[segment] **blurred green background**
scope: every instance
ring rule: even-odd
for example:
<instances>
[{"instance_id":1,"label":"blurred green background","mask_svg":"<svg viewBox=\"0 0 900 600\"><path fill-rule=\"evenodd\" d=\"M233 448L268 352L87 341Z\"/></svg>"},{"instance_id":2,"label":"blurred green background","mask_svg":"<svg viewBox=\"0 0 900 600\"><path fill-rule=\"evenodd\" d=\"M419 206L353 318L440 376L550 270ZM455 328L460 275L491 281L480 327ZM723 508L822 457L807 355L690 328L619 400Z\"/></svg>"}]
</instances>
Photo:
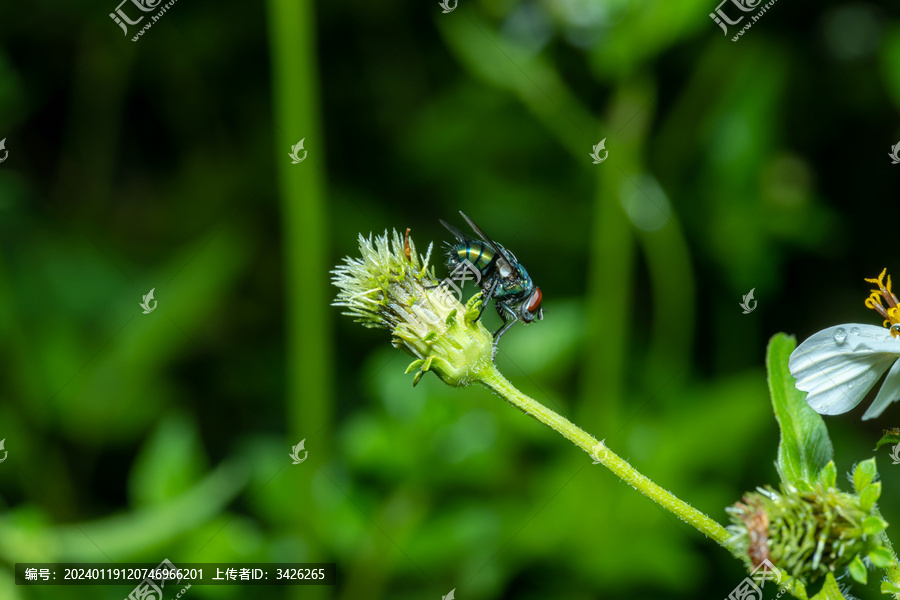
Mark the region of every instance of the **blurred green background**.
<instances>
[{"instance_id":1,"label":"blurred green background","mask_svg":"<svg viewBox=\"0 0 900 600\"><path fill-rule=\"evenodd\" d=\"M0 166L0 434L10 455L0 466L0 599L124 599L132 587L16 587L11 574L15 562L335 562L337 587L192 587L186 598L437 599L454 589L459 600L725 598L745 575L739 562L602 469L568 442L481 389L450 389L429 375L413 390L407 356L389 346L387 332L363 329L334 309L328 271L346 255L357 255L357 234L409 228L420 249L448 238L437 218L461 224L461 209L521 259L544 294L544 321L514 328L502 339L499 367L522 390L571 418L664 487L721 522L743 492L778 480L773 467L778 436L762 368L766 341L777 330L804 338L827 325L881 320L863 306L871 278L885 266L898 276L896 167L886 154L900 139L900 9L894 4L830 1L811 4L780 0L735 44L709 17L718 0L463 0L447 15L436 2L220 3L179 0L135 43L109 17L117 0L71 3L45 0L0 6L0 134L10 155ZM862 424L866 402L848 415L827 418L840 472L871 455L882 428L900 425L900 407ZM884 482L882 510L895 529L900 525L900 473L883 448L877 458ZM878 575L852 590L860 598L877 598ZM291 466L290 448L303 438L309 459ZM159 307L146 316L137 304L152 287ZM610 157L594 166L588 153L603 138ZM753 287L759 308L745 316L738 304ZM302 137L308 156L294 166L287 153ZM491 329L500 323L492 308L484 314Z\"/></svg>"}]
</instances>

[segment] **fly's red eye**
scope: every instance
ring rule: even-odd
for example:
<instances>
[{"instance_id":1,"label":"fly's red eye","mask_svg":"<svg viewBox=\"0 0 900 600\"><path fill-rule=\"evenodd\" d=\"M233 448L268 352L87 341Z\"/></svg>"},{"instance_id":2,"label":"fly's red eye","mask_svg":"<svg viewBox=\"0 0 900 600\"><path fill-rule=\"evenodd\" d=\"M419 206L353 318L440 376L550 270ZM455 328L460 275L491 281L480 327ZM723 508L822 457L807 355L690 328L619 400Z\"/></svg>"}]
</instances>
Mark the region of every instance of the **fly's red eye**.
<instances>
[{"instance_id":1,"label":"fly's red eye","mask_svg":"<svg viewBox=\"0 0 900 600\"><path fill-rule=\"evenodd\" d=\"M542 299L542 294L540 288L536 287L531 297L527 310L532 313L534 313L538 311L541 305Z\"/></svg>"}]
</instances>

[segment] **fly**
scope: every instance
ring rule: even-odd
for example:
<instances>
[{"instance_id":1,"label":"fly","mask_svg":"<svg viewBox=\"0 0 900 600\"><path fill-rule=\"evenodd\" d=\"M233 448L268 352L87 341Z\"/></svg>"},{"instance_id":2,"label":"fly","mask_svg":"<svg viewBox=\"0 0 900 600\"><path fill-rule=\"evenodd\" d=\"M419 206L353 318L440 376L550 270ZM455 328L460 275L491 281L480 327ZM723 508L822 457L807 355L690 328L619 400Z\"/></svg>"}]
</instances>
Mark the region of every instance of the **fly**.
<instances>
[{"instance_id":1,"label":"fly","mask_svg":"<svg viewBox=\"0 0 900 600\"><path fill-rule=\"evenodd\" d=\"M542 319L542 294L540 288L535 285L526 270L509 250L492 240L470 219L460 211L461 215L480 239L472 239L455 227L440 219L441 224L453 234L457 242L448 244L448 266L456 269L466 261L481 273L480 285L483 295L480 317L490 300L494 298L496 308L503 322L503 326L493 335L495 347L501 336L517 321L521 320L526 324Z\"/></svg>"}]
</instances>

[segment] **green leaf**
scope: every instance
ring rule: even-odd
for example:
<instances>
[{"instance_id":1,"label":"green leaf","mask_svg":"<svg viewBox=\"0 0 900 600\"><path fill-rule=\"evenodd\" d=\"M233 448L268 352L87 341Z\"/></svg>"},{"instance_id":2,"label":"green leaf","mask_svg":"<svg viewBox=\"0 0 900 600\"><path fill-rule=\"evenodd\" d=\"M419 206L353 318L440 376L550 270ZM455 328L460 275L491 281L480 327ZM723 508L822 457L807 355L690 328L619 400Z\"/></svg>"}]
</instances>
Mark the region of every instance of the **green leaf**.
<instances>
[{"instance_id":1,"label":"green leaf","mask_svg":"<svg viewBox=\"0 0 900 600\"><path fill-rule=\"evenodd\" d=\"M882 568L886 568L893 560L893 556L890 550L884 547L878 547L871 551L868 556L875 566Z\"/></svg>"},{"instance_id":2,"label":"green leaf","mask_svg":"<svg viewBox=\"0 0 900 600\"><path fill-rule=\"evenodd\" d=\"M881 592L884 594L900 594L900 587L897 586L887 581L883 581L881 584Z\"/></svg>"},{"instance_id":3,"label":"green leaf","mask_svg":"<svg viewBox=\"0 0 900 600\"><path fill-rule=\"evenodd\" d=\"M887 523L877 516L869 516L862 521L862 529L864 535L876 535L885 529L887 525Z\"/></svg>"},{"instance_id":4,"label":"green leaf","mask_svg":"<svg viewBox=\"0 0 900 600\"><path fill-rule=\"evenodd\" d=\"M812 484L802 480L797 480L794 484L798 491L803 492L814 492L814 487Z\"/></svg>"},{"instance_id":5,"label":"green leaf","mask_svg":"<svg viewBox=\"0 0 900 600\"><path fill-rule=\"evenodd\" d=\"M832 573L828 573L824 584L820 591L810 600L846 600L841 591ZM851 573L852 571L852 564L851 566Z\"/></svg>"},{"instance_id":6,"label":"green leaf","mask_svg":"<svg viewBox=\"0 0 900 600\"><path fill-rule=\"evenodd\" d=\"M820 470L818 477L819 481L825 489L834 488L836 485L837 470L833 461L829 461L827 465Z\"/></svg>"},{"instance_id":7,"label":"green leaf","mask_svg":"<svg viewBox=\"0 0 900 600\"><path fill-rule=\"evenodd\" d=\"M408 374L413 371L419 369L424 362L424 359L417 359L411 363L405 370L404 374Z\"/></svg>"},{"instance_id":8,"label":"green leaf","mask_svg":"<svg viewBox=\"0 0 900 600\"><path fill-rule=\"evenodd\" d=\"M870 483L859 495L860 501L859 499L860 506L863 510L868 511L872 508L879 498L882 490L882 485L880 481Z\"/></svg>"},{"instance_id":9,"label":"green leaf","mask_svg":"<svg viewBox=\"0 0 900 600\"><path fill-rule=\"evenodd\" d=\"M785 576L786 580L782 589L785 590L798 600L809 600L804 584L798 579L787 576Z\"/></svg>"},{"instance_id":10,"label":"green leaf","mask_svg":"<svg viewBox=\"0 0 900 600\"><path fill-rule=\"evenodd\" d=\"M815 482L820 472L833 458L833 448L823 420L806 402L806 393L795 388L795 381L788 368L788 360L796 345L796 338L780 333L771 338L767 351L768 382L775 415L781 430L781 435L776 463L782 482L800 487L800 481L809 484Z\"/></svg>"},{"instance_id":11,"label":"green leaf","mask_svg":"<svg viewBox=\"0 0 900 600\"><path fill-rule=\"evenodd\" d=\"M860 557L856 555L849 565L849 571L853 579L864 585L867 583L867 570Z\"/></svg>"},{"instance_id":12,"label":"green leaf","mask_svg":"<svg viewBox=\"0 0 900 600\"><path fill-rule=\"evenodd\" d=\"M890 430L885 430L882 438L877 442L875 450L879 449L881 446L889 444L894 445L900 443L900 430L895 428Z\"/></svg>"},{"instance_id":13,"label":"green leaf","mask_svg":"<svg viewBox=\"0 0 900 600\"><path fill-rule=\"evenodd\" d=\"M193 487L207 469L208 462L205 455L197 424L193 418L180 411L172 411L162 419L154 432L148 436L134 462L129 478L129 488L131 499L134 505L142 507L156 506L165 504Z\"/></svg>"},{"instance_id":14,"label":"green leaf","mask_svg":"<svg viewBox=\"0 0 900 600\"><path fill-rule=\"evenodd\" d=\"M867 486L874 480L877 475L877 469L874 457L857 464L853 472L853 483L855 491L859 494Z\"/></svg>"}]
</instances>

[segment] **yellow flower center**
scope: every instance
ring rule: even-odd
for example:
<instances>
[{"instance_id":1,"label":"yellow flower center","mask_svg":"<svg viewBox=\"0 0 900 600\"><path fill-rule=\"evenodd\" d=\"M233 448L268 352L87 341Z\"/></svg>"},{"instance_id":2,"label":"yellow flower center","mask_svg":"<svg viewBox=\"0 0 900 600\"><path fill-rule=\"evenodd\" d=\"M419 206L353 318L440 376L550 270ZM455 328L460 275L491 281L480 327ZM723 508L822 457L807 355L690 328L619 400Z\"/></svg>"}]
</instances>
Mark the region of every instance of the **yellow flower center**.
<instances>
[{"instance_id":1,"label":"yellow flower center","mask_svg":"<svg viewBox=\"0 0 900 600\"><path fill-rule=\"evenodd\" d=\"M898 298L891 292L891 280L889 274L887 277L887 283L885 287L884 280L886 273L886 267L876 279L865 279L866 282L872 283L878 286L878 290L871 290L870 296L866 299L865 304L867 307L875 310L885 319L882 326L890 328L891 335L894 337L900 337L900 306L898 306Z\"/></svg>"}]
</instances>

